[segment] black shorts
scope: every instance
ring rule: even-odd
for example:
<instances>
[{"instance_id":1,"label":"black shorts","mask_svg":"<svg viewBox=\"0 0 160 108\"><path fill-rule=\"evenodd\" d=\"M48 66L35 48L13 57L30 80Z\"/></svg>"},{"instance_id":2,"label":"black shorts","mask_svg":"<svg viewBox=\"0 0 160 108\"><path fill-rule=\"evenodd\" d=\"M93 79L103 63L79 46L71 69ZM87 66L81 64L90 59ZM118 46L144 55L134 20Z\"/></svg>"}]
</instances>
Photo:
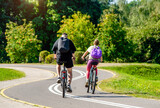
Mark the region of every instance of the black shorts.
<instances>
[{"instance_id":1,"label":"black shorts","mask_svg":"<svg viewBox=\"0 0 160 108\"><path fill-rule=\"evenodd\" d=\"M72 68L73 67L73 63L72 59L68 59L67 61L63 61L58 58L57 59L56 61L58 65L62 65L64 62L65 67L68 68Z\"/></svg>"}]
</instances>

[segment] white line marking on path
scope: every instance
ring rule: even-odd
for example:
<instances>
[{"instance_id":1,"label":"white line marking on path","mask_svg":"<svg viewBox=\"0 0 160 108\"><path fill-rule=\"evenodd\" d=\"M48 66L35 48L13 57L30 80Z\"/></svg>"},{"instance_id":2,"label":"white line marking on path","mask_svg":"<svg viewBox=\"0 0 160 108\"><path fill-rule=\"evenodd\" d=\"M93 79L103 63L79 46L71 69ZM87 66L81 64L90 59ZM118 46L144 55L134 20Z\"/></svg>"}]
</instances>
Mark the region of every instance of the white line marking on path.
<instances>
[{"instance_id":1,"label":"white line marking on path","mask_svg":"<svg viewBox=\"0 0 160 108\"><path fill-rule=\"evenodd\" d=\"M113 106L117 107L126 108L143 108L141 107L140 107L128 105L117 103L107 101L92 99L88 98L84 98L82 97L69 94L66 94L66 97L73 98L73 99L85 101L90 102L96 103L100 104ZM61 85L56 83L52 85L48 88L50 92L51 92L57 95L62 95L62 93L59 89L58 91L58 87ZM79 73L81 75L72 79L74 80L72 81L80 79L84 77L85 77L85 72L78 70L74 70L76 69L72 70L75 71Z\"/></svg>"}]
</instances>

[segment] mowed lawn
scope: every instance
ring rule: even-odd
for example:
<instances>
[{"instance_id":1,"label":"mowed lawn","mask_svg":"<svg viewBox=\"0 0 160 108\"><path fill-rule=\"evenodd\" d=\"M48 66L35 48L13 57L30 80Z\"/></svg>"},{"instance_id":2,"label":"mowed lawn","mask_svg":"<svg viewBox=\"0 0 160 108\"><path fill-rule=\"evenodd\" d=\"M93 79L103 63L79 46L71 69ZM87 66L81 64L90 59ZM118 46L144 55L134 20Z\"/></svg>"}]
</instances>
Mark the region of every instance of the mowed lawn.
<instances>
[{"instance_id":1,"label":"mowed lawn","mask_svg":"<svg viewBox=\"0 0 160 108\"><path fill-rule=\"evenodd\" d=\"M10 80L15 79L22 78L20 77L25 77L25 73L15 70L6 68L0 68L0 81Z\"/></svg>"},{"instance_id":2,"label":"mowed lawn","mask_svg":"<svg viewBox=\"0 0 160 108\"><path fill-rule=\"evenodd\" d=\"M117 74L116 77L109 79L105 80L104 79L100 85L99 85L101 89L107 92L111 92L115 93L131 95L132 96L148 98L160 99L160 65L152 64L151 65L147 64L145 65L130 65L122 66L118 66L100 67L103 69L109 70L114 72Z\"/></svg>"}]
</instances>

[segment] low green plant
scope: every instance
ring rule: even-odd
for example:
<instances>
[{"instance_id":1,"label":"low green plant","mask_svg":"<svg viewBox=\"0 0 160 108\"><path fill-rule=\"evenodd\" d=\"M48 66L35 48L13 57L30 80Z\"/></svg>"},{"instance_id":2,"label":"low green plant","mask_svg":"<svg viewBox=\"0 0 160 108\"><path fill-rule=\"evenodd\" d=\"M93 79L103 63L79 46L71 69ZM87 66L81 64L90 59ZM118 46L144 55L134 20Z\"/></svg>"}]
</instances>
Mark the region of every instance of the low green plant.
<instances>
[{"instance_id":1,"label":"low green plant","mask_svg":"<svg viewBox=\"0 0 160 108\"><path fill-rule=\"evenodd\" d=\"M78 64L83 64L84 62L81 58L84 53L84 51L76 51L75 54L76 60L75 58L75 63Z\"/></svg>"},{"instance_id":2,"label":"low green plant","mask_svg":"<svg viewBox=\"0 0 160 108\"><path fill-rule=\"evenodd\" d=\"M54 54L48 54L50 55L46 56L45 61L45 63L54 63L55 59L54 61Z\"/></svg>"},{"instance_id":3,"label":"low green plant","mask_svg":"<svg viewBox=\"0 0 160 108\"><path fill-rule=\"evenodd\" d=\"M134 96L141 97L153 98L160 99L160 83L160 65L155 65L151 64L153 65L136 65L122 66L104 67L101 68L109 70L116 72L118 75L118 77L106 80L103 81L100 85L101 88L105 91L111 92L118 93L126 94Z\"/></svg>"},{"instance_id":4,"label":"low green plant","mask_svg":"<svg viewBox=\"0 0 160 108\"><path fill-rule=\"evenodd\" d=\"M10 80L15 79L22 78L20 77L25 77L25 73L15 70L11 69L4 68L0 68L0 81Z\"/></svg>"},{"instance_id":5,"label":"low green plant","mask_svg":"<svg viewBox=\"0 0 160 108\"><path fill-rule=\"evenodd\" d=\"M39 53L39 58L40 60L39 61L43 63L45 62L45 58L50 54L50 52L46 50L42 51Z\"/></svg>"}]
</instances>

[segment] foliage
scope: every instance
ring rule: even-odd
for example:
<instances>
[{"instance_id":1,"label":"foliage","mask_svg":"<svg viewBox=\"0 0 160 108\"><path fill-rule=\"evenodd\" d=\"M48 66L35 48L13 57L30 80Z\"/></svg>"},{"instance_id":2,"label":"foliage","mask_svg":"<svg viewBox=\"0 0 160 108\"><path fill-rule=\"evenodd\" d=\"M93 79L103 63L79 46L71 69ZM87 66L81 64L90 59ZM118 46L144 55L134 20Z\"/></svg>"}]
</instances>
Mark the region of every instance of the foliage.
<instances>
[{"instance_id":1,"label":"foliage","mask_svg":"<svg viewBox=\"0 0 160 108\"><path fill-rule=\"evenodd\" d=\"M72 40L74 43L77 49L81 51L85 51L90 45L91 43L92 45L93 41L96 37L95 32L96 34L96 29L94 24L90 22L89 18L91 17L85 14L84 16L81 12L76 12L78 13L73 14L71 18L66 19L65 15L64 18L62 21L63 24L60 27L59 32L58 30L59 35L57 36L61 36L61 34L65 32L66 33L68 34L68 38Z\"/></svg>"},{"instance_id":2,"label":"foliage","mask_svg":"<svg viewBox=\"0 0 160 108\"><path fill-rule=\"evenodd\" d=\"M3 32L0 31L1 32L0 35L0 63L3 63L8 62L9 58L8 59L7 54L5 50L6 44L6 40Z\"/></svg>"},{"instance_id":3,"label":"foliage","mask_svg":"<svg viewBox=\"0 0 160 108\"><path fill-rule=\"evenodd\" d=\"M44 63L45 62L45 58L51 53L46 50L44 50L39 53L40 61Z\"/></svg>"},{"instance_id":4,"label":"foliage","mask_svg":"<svg viewBox=\"0 0 160 108\"><path fill-rule=\"evenodd\" d=\"M76 60L75 58L75 63L78 64L83 64L84 62L81 58L84 53L84 51L76 51L75 54Z\"/></svg>"},{"instance_id":5,"label":"foliage","mask_svg":"<svg viewBox=\"0 0 160 108\"><path fill-rule=\"evenodd\" d=\"M115 14L108 14L105 16L107 17L102 20L104 21L100 23L99 27L99 31L98 38L100 42L100 46L102 50L103 56L104 59L108 61L116 61L117 63L117 60L122 59L122 61L124 61L128 59L132 52L132 50L129 45L130 45L128 41L125 39L126 33L126 32L120 22L118 22L117 17Z\"/></svg>"},{"instance_id":6,"label":"foliage","mask_svg":"<svg viewBox=\"0 0 160 108\"><path fill-rule=\"evenodd\" d=\"M45 61L45 63L54 63L55 59L54 61L54 54L48 54L50 55L46 56Z\"/></svg>"},{"instance_id":7,"label":"foliage","mask_svg":"<svg viewBox=\"0 0 160 108\"><path fill-rule=\"evenodd\" d=\"M143 62L148 60L152 60L158 63L160 63L159 58L160 60L160 51L159 47L160 43L160 21L156 23L150 22L144 26L139 26L134 28L130 28L128 32L127 37L130 39L128 40L133 40L133 42L135 45L136 46L134 50L134 55L136 59L137 57L137 60L142 62L143 60Z\"/></svg>"},{"instance_id":8,"label":"foliage","mask_svg":"<svg viewBox=\"0 0 160 108\"><path fill-rule=\"evenodd\" d=\"M27 25L25 20L24 19L24 24L22 25L18 25L18 24L13 22L9 22L7 25L6 35L7 42L6 51L9 54L7 54L10 58L11 62L15 63L16 62L20 63L23 62L35 62L37 59L38 54L38 50L40 50L40 44L38 44L42 41L37 40L37 35L36 37L34 29L32 27L32 22L29 22Z\"/></svg>"}]
</instances>

